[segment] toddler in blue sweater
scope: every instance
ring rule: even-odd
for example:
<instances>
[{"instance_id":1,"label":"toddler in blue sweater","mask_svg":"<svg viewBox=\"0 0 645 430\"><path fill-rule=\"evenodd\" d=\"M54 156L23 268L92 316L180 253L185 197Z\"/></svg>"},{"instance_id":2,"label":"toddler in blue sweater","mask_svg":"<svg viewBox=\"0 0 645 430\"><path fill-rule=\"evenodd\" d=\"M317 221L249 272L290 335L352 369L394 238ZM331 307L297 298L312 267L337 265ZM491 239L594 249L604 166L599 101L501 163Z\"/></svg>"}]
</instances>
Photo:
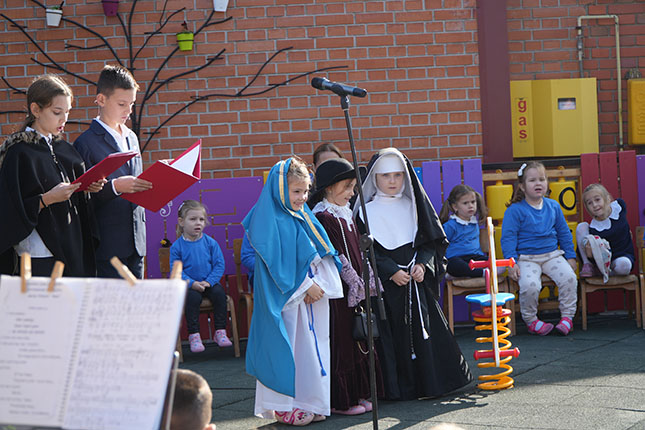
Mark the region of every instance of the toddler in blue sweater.
<instances>
[{"instance_id":1,"label":"toddler in blue sweater","mask_svg":"<svg viewBox=\"0 0 645 430\"><path fill-rule=\"evenodd\" d=\"M170 259L171 267L175 260L180 260L183 264L182 278L188 282L188 289L185 306L185 313L188 329L191 352L201 352L205 349L200 336L199 323L199 310L203 297L209 298L213 306L215 332L214 341L221 347L227 347L232 345L226 334L226 295L219 281L224 273L225 265L223 254L218 244L212 237L202 234L207 222L206 207L201 203L194 200L185 200L178 210L177 239L170 249Z\"/></svg>"},{"instance_id":2,"label":"toddler in blue sweater","mask_svg":"<svg viewBox=\"0 0 645 430\"><path fill-rule=\"evenodd\" d=\"M518 183L511 202L504 215L502 229L501 246L505 258L514 258L518 264L509 269L509 276L519 284L519 299L522 317L531 334L546 335L554 328L552 324L541 321L537 316L538 299L541 288L541 274L543 273L552 279L558 287L561 319L555 328L563 335L567 335L573 328L572 319L575 315L577 298L576 257L572 236L563 213L557 202L545 197L548 187L545 166L541 163L533 161L522 165L518 172Z\"/></svg>"},{"instance_id":3,"label":"toddler in blue sweater","mask_svg":"<svg viewBox=\"0 0 645 430\"><path fill-rule=\"evenodd\" d=\"M461 184L454 187L444 202L439 216L445 232L450 243L446 251L446 256L448 260L447 273L454 277L483 277L483 269L472 269L468 266L469 260L484 260L488 258L481 249L480 240L480 224L486 219L487 209L480 194L468 185Z\"/></svg>"}]
</instances>

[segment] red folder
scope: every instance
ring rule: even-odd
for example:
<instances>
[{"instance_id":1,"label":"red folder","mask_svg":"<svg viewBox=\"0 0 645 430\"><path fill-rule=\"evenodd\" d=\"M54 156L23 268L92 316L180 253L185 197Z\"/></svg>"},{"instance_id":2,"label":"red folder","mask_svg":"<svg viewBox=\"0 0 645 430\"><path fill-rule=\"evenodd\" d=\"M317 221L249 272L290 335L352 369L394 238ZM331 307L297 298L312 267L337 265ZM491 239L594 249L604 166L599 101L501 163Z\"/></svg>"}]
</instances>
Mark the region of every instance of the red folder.
<instances>
[{"instance_id":1,"label":"red folder","mask_svg":"<svg viewBox=\"0 0 645 430\"><path fill-rule=\"evenodd\" d=\"M200 179L201 175L201 138L174 160L161 160L156 162L142 173L139 178L152 182L153 188L149 190L135 193L123 193L121 197L154 212L158 211L174 198Z\"/></svg>"},{"instance_id":2,"label":"red folder","mask_svg":"<svg viewBox=\"0 0 645 430\"><path fill-rule=\"evenodd\" d=\"M136 151L129 151L127 152L120 152L111 154L95 165L74 181L71 184L81 183L81 186L75 191L77 192L86 190L92 183L108 176L139 153Z\"/></svg>"}]
</instances>

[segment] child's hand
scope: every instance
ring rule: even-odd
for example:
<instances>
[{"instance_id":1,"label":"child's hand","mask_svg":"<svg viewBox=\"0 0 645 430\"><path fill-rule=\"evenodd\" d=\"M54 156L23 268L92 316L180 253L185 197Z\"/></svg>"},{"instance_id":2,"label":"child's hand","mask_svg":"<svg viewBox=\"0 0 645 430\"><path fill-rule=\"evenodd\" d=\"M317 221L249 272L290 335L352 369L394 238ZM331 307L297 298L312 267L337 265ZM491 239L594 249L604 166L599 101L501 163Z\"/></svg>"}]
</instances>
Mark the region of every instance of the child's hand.
<instances>
[{"instance_id":1,"label":"child's hand","mask_svg":"<svg viewBox=\"0 0 645 430\"><path fill-rule=\"evenodd\" d=\"M396 285L401 286L405 285L409 283L411 278L409 274L402 270L399 270L393 275L390 278Z\"/></svg>"},{"instance_id":2,"label":"child's hand","mask_svg":"<svg viewBox=\"0 0 645 430\"><path fill-rule=\"evenodd\" d=\"M103 186L107 183L107 180L104 178L90 184L86 190L86 191L91 193L95 193L102 190Z\"/></svg>"},{"instance_id":3,"label":"child's hand","mask_svg":"<svg viewBox=\"0 0 645 430\"><path fill-rule=\"evenodd\" d=\"M148 181L132 176L122 176L113 180L114 186L117 192L122 193L134 193L148 190L152 188L152 183Z\"/></svg>"},{"instance_id":4,"label":"child's hand","mask_svg":"<svg viewBox=\"0 0 645 430\"><path fill-rule=\"evenodd\" d=\"M313 283L313 284L307 291L304 301L306 304L310 304L315 302L321 299L324 295L324 291L315 283Z\"/></svg>"},{"instance_id":5,"label":"child's hand","mask_svg":"<svg viewBox=\"0 0 645 430\"><path fill-rule=\"evenodd\" d=\"M507 270L509 270L509 276L512 280L517 281L519 280L520 274L520 269L518 265L517 264Z\"/></svg>"},{"instance_id":6,"label":"child's hand","mask_svg":"<svg viewBox=\"0 0 645 430\"><path fill-rule=\"evenodd\" d=\"M571 267L574 272L576 272L577 268L577 262L575 258L572 258L567 260Z\"/></svg>"},{"instance_id":7,"label":"child's hand","mask_svg":"<svg viewBox=\"0 0 645 430\"><path fill-rule=\"evenodd\" d=\"M593 255L591 246L590 242L587 242L585 246L585 251L588 258L593 258Z\"/></svg>"},{"instance_id":8,"label":"child's hand","mask_svg":"<svg viewBox=\"0 0 645 430\"><path fill-rule=\"evenodd\" d=\"M191 287L193 289L199 292L203 292L205 289L204 282L206 281L194 281Z\"/></svg>"},{"instance_id":9,"label":"child's hand","mask_svg":"<svg viewBox=\"0 0 645 430\"><path fill-rule=\"evenodd\" d=\"M425 267L423 265L419 264L415 264L412 269L410 273L410 274L414 281L419 282L423 282L424 278L425 271Z\"/></svg>"},{"instance_id":10,"label":"child's hand","mask_svg":"<svg viewBox=\"0 0 645 430\"><path fill-rule=\"evenodd\" d=\"M56 203L62 202L69 199L71 196L81 185L80 183L74 184L67 183L61 182L47 192L42 195L42 201L45 205L49 206Z\"/></svg>"}]
</instances>

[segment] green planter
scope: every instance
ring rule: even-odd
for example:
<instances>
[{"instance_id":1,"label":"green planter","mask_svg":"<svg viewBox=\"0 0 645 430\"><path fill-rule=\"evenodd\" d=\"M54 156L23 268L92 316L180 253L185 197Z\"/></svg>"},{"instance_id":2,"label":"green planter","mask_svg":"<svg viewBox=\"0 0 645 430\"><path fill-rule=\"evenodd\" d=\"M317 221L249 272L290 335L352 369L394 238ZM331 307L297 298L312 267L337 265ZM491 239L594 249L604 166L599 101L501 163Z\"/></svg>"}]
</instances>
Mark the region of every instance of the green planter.
<instances>
[{"instance_id":1,"label":"green planter","mask_svg":"<svg viewBox=\"0 0 645 430\"><path fill-rule=\"evenodd\" d=\"M180 51L192 51L193 47L194 34L191 32L181 32L176 34L177 40L179 47Z\"/></svg>"}]
</instances>

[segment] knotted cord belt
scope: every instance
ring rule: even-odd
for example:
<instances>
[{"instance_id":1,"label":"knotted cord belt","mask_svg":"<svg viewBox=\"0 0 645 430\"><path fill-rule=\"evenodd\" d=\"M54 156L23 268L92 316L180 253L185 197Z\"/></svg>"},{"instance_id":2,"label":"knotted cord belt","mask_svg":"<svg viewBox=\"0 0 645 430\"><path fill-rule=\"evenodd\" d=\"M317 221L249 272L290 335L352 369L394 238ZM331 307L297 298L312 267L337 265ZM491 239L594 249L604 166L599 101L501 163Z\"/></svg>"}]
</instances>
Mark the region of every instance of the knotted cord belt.
<instances>
[{"instance_id":1,"label":"knotted cord belt","mask_svg":"<svg viewBox=\"0 0 645 430\"><path fill-rule=\"evenodd\" d=\"M406 297L405 322L409 327L409 331L411 350L411 356L412 360L416 360L416 355L414 347L412 318L412 291L414 285L414 290L417 300L419 318L422 330L423 338L428 340L429 335L426 329L422 312L419 296L418 285L416 281L410 275L410 280L407 285L406 292ZM398 265L398 267L404 270L409 274L412 268L416 263L416 258L417 254L415 253L411 261L406 265Z\"/></svg>"}]
</instances>

